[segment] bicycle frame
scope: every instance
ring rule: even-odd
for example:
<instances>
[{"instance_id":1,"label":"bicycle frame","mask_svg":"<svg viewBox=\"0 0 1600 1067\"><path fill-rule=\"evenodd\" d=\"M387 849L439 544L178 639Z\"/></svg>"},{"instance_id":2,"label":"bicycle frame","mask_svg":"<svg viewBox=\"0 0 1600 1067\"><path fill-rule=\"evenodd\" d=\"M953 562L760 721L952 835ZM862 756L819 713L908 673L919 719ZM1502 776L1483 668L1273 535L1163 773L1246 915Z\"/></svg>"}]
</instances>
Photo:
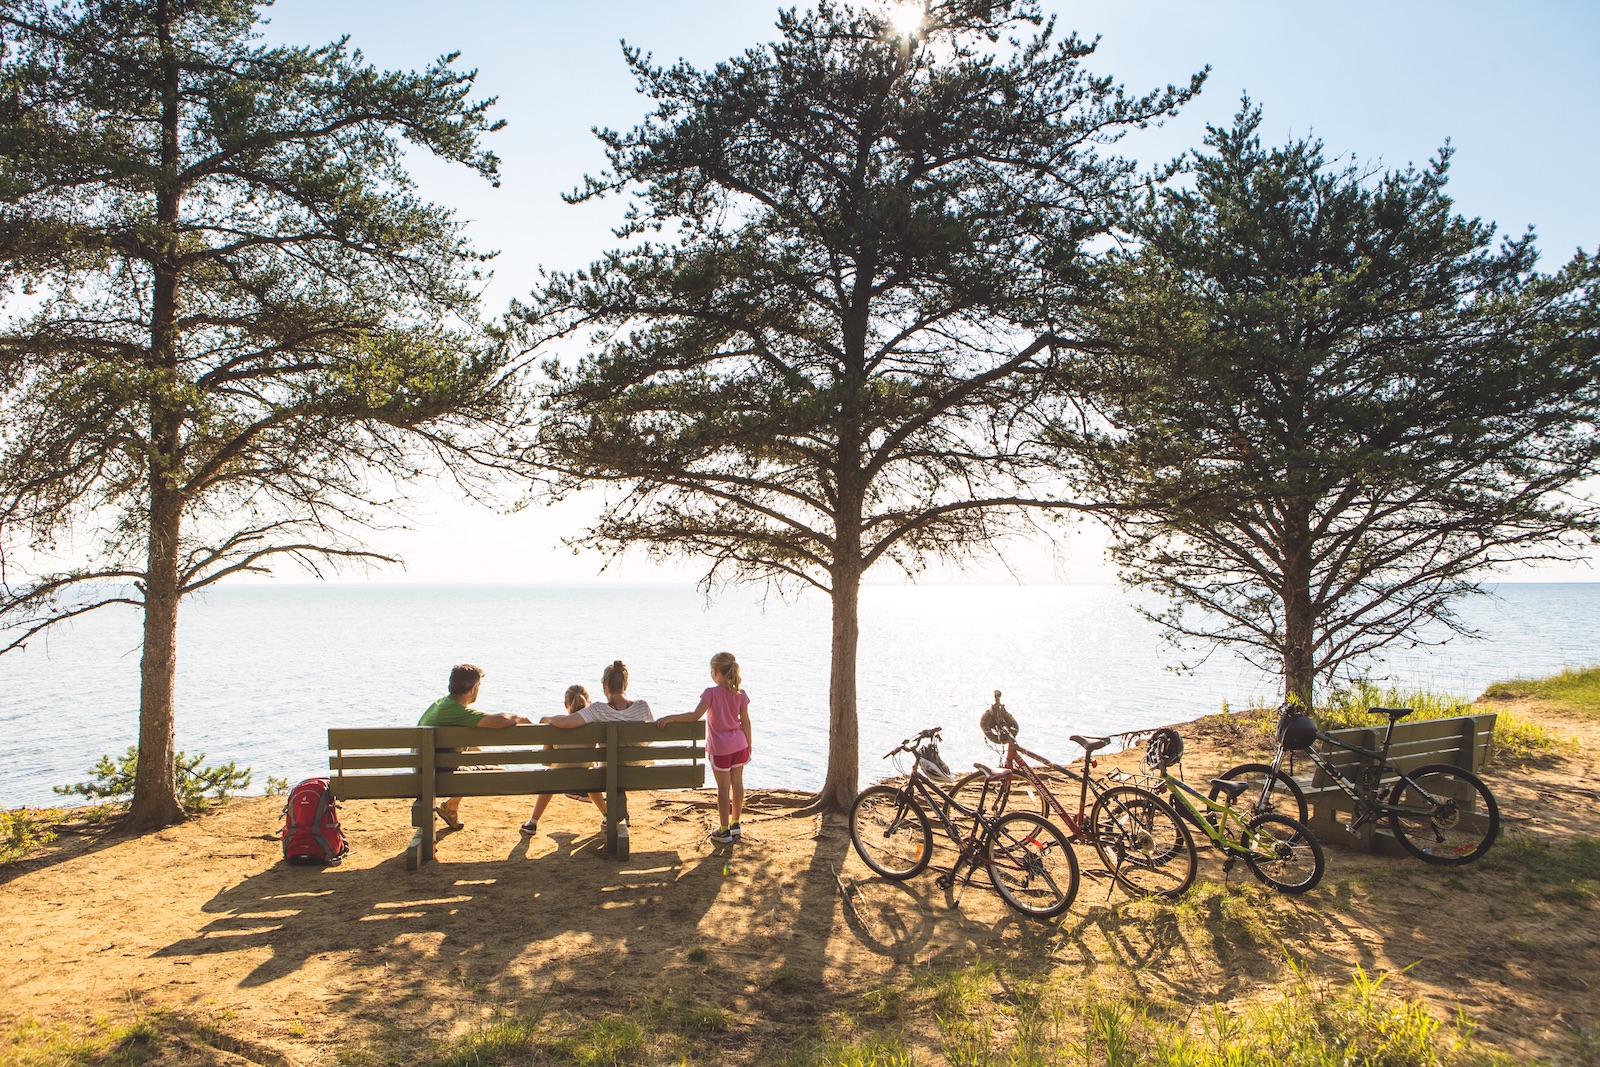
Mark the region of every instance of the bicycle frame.
<instances>
[{"instance_id":1,"label":"bicycle frame","mask_svg":"<svg viewBox=\"0 0 1600 1067\"><path fill-rule=\"evenodd\" d=\"M953 881L965 865L967 869L966 882L970 881L979 864L983 851L994 831L996 821L985 815L983 809L995 779L1009 779L1010 771L1003 771L988 777L976 808L968 808L954 796L926 777L915 761L906 782L900 789L903 803L913 802L913 797L920 798L935 817L958 852L958 858L948 874ZM946 812L950 807L972 818L971 828L965 835Z\"/></svg>"},{"instance_id":2,"label":"bicycle frame","mask_svg":"<svg viewBox=\"0 0 1600 1067\"><path fill-rule=\"evenodd\" d=\"M1396 719L1391 718L1385 733L1382 749L1375 750L1341 740L1321 731L1316 734L1317 741L1377 761L1369 782L1357 782L1342 772L1321 752L1314 747L1306 750L1307 755L1356 806L1356 816L1352 826L1359 826L1381 814L1393 813L1424 817L1431 815L1432 809L1414 808L1393 804L1384 799L1385 790L1381 783L1391 768L1387 756ZM1271 765L1272 773L1265 781L1256 809L1261 810L1267 806L1272 786L1287 750L1280 744ZM1436 804L1438 799L1419 784L1405 771L1393 769L1396 782L1404 782L1431 804Z\"/></svg>"},{"instance_id":3,"label":"bicycle frame","mask_svg":"<svg viewBox=\"0 0 1600 1067\"><path fill-rule=\"evenodd\" d=\"M1074 840L1087 839L1090 835L1086 832L1085 817L1088 795L1092 788L1097 798L1104 790L1089 773L1093 763L1093 756L1086 756L1084 770L1080 773L1060 765L1011 741L1007 745L1001 771L1020 777L1037 790L1051 812L1059 818ZM1080 790L1078 811L1075 815L1067 811L1052 791L1039 776L1036 768L1025 760L1023 755L1033 759L1046 768L1079 780Z\"/></svg>"},{"instance_id":4,"label":"bicycle frame","mask_svg":"<svg viewBox=\"0 0 1600 1067\"><path fill-rule=\"evenodd\" d=\"M1233 806L1212 800L1182 780L1163 770L1158 777L1183 815L1198 828L1218 847L1229 853L1247 854L1254 850L1245 842L1242 836L1247 827L1245 818ZM1234 836L1229 830L1230 821L1238 824L1240 836ZM1209 814L1221 817L1209 818L1201 814L1201 805Z\"/></svg>"}]
</instances>

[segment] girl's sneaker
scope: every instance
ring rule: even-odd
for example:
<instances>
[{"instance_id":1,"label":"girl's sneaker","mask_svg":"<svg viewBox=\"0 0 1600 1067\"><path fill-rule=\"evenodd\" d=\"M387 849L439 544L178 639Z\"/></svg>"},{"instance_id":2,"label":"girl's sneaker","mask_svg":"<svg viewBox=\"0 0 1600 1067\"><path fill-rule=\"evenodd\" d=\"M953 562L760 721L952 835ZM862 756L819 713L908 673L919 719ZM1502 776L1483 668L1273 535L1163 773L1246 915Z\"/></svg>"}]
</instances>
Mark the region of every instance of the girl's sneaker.
<instances>
[{"instance_id":1,"label":"girl's sneaker","mask_svg":"<svg viewBox=\"0 0 1600 1067\"><path fill-rule=\"evenodd\" d=\"M725 827L711 833L709 838L712 843L717 845L730 844L735 840L735 836L729 827Z\"/></svg>"},{"instance_id":2,"label":"girl's sneaker","mask_svg":"<svg viewBox=\"0 0 1600 1067\"><path fill-rule=\"evenodd\" d=\"M742 837L742 829L740 823L736 821L730 824L728 831L733 839L738 839Z\"/></svg>"}]
</instances>

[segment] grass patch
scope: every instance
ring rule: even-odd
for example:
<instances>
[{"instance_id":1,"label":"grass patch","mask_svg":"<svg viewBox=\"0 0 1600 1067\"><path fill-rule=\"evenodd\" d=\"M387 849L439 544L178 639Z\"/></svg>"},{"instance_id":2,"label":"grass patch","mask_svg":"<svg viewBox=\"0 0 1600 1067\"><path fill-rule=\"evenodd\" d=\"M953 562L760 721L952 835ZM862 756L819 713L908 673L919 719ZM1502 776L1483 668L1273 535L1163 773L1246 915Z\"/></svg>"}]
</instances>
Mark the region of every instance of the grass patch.
<instances>
[{"instance_id":1,"label":"grass patch","mask_svg":"<svg viewBox=\"0 0 1600 1067\"><path fill-rule=\"evenodd\" d=\"M901 1035L877 1035L859 1039L826 1038L809 1047L789 1056L786 1061L786 1067L911 1067L914 1061L910 1049Z\"/></svg>"},{"instance_id":2,"label":"grass patch","mask_svg":"<svg viewBox=\"0 0 1600 1067\"><path fill-rule=\"evenodd\" d=\"M1594 905L1600 902L1600 839L1581 837L1562 843L1521 836L1513 836L1501 841L1479 862L1484 868L1505 874L1514 879L1519 888L1535 891L1544 899L1561 903Z\"/></svg>"},{"instance_id":3,"label":"grass patch","mask_svg":"<svg viewBox=\"0 0 1600 1067\"><path fill-rule=\"evenodd\" d=\"M1486 699L1493 700L1524 699L1533 698L1560 704L1571 710L1593 715L1600 714L1600 664L1580 669L1572 668L1542 679L1516 679L1491 685L1484 694Z\"/></svg>"},{"instance_id":4,"label":"grass patch","mask_svg":"<svg viewBox=\"0 0 1600 1067\"><path fill-rule=\"evenodd\" d=\"M47 1025L26 1017L0 1042L0 1065L7 1067L136 1067L153 1061L160 1055L163 1043L159 1016L142 1017L116 1023L103 1017L84 1023Z\"/></svg>"},{"instance_id":5,"label":"grass patch","mask_svg":"<svg viewBox=\"0 0 1600 1067\"><path fill-rule=\"evenodd\" d=\"M1313 717L1324 732L1345 728L1381 726L1385 719L1368 713L1371 707L1405 707L1414 709L1407 722L1477 714L1474 703L1465 697L1362 682L1330 689L1325 702L1317 706ZM1494 758L1496 762L1519 763L1548 756L1576 751L1576 741L1562 736L1530 718L1509 712L1498 710L1494 734ZM1279 710L1275 707L1253 707L1237 715L1246 724L1247 732L1274 747ZM1501 683L1490 687L1486 696L1497 700L1496 691L1506 685L1543 685L1543 683ZM1600 691L1600 668L1595 668L1595 687Z\"/></svg>"}]
</instances>

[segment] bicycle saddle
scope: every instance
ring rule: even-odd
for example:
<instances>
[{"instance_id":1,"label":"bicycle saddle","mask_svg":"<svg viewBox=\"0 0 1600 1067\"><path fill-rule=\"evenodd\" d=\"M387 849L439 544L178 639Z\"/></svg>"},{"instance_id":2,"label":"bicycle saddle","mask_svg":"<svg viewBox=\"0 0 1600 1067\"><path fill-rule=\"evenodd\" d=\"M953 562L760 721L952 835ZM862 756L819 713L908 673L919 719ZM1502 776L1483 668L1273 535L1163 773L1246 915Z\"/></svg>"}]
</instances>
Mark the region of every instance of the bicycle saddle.
<instances>
[{"instance_id":1,"label":"bicycle saddle","mask_svg":"<svg viewBox=\"0 0 1600 1067\"><path fill-rule=\"evenodd\" d=\"M1239 781L1219 778L1211 779L1212 788L1223 794L1230 805L1235 802L1253 784L1247 781Z\"/></svg>"},{"instance_id":2,"label":"bicycle saddle","mask_svg":"<svg viewBox=\"0 0 1600 1067\"><path fill-rule=\"evenodd\" d=\"M1070 735L1069 740L1083 748L1087 755L1106 747L1111 743L1111 739L1107 737L1089 738L1079 735Z\"/></svg>"},{"instance_id":3,"label":"bicycle saddle","mask_svg":"<svg viewBox=\"0 0 1600 1067\"><path fill-rule=\"evenodd\" d=\"M1372 707L1368 709L1369 714L1380 714L1387 715L1392 722L1396 721L1412 713L1414 709L1410 708L1394 708Z\"/></svg>"},{"instance_id":4,"label":"bicycle saddle","mask_svg":"<svg viewBox=\"0 0 1600 1067\"><path fill-rule=\"evenodd\" d=\"M1009 769L997 773L986 765L980 762L975 762L973 765L975 769L984 774L987 780L992 780L1001 779L1009 777L1012 773Z\"/></svg>"}]
</instances>

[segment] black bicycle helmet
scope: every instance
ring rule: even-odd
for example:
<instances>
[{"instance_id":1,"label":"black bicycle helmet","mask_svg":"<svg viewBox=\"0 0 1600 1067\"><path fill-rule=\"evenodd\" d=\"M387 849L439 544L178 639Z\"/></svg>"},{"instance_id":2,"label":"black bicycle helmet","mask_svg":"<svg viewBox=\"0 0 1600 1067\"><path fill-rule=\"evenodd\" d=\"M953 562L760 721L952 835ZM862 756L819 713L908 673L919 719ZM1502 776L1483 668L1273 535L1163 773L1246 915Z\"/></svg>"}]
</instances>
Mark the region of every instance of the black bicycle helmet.
<instances>
[{"instance_id":1,"label":"black bicycle helmet","mask_svg":"<svg viewBox=\"0 0 1600 1067\"><path fill-rule=\"evenodd\" d=\"M1167 727L1156 730L1148 742L1145 763L1158 771L1181 761L1183 749L1183 739L1175 728Z\"/></svg>"},{"instance_id":2,"label":"black bicycle helmet","mask_svg":"<svg viewBox=\"0 0 1600 1067\"><path fill-rule=\"evenodd\" d=\"M980 718L980 727L985 738L991 743L998 746L1014 741L1018 735L1019 728L1016 718L1011 715L1000 701L1001 693L997 689L994 693L995 703L983 712Z\"/></svg>"},{"instance_id":3,"label":"black bicycle helmet","mask_svg":"<svg viewBox=\"0 0 1600 1067\"><path fill-rule=\"evenodd\" d=\"M1277 738L1283 747L1290 750L1308 750L1315 743L1317 735L1317 726L1313 719L1290 706L1286 705L1282 710L1277 730Z\"/></svg>"}]
</instances>

